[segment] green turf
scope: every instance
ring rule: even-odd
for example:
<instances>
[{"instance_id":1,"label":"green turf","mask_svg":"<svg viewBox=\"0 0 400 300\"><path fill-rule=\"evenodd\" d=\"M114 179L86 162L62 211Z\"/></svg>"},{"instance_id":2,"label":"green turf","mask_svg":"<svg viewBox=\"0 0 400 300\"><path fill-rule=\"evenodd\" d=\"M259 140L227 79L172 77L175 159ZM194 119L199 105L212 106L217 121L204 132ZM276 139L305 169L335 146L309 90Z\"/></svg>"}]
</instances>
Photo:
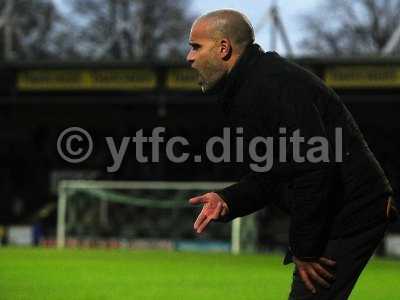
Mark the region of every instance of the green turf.
<instances>
[{"instance_id":1,"label":"green turf","mask_svg":"<svg viewBox=\"0 0 400 300\"><path fill-rule=\"evenodd\" d=\"M119 250L76 250L20 249L0 248L0 300L27 299L31 300L60 299L124 299L153 300L186 299L194 300L221 299L236 300L287 299L291 276L291 266L282 266L281 257L264 255L241 255L171 252ZM391 300L400 299L400 261L372 260L353 292L352 300Z\"/></svg>"}]
</instances>

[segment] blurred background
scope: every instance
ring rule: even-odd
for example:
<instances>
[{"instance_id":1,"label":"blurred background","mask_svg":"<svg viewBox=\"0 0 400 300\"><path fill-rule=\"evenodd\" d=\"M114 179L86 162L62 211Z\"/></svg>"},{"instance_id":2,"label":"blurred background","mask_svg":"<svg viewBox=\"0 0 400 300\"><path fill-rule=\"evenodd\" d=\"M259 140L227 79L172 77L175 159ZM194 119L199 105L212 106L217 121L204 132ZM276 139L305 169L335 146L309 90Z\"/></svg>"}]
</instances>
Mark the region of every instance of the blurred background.
<instances>
[{"instance_id":1,"label":"blurred background","mask_svg":"<svg viewBox=\"0 0 400 300\"><path fill-rule=\"evenodd\" d=\"M103 139L108 136L120 142L124 136L134 136L139 129L149 136L153 128L163 125L166 129L165 137L184 136L192 143L183 150L195 154L203 153L207 138L222 135L220 117L214 97L202 95L197 85L196 75L188 67L185 60L191 23L198 15L214 9L229 8L240 10L249 17L256 30L256 41L267 51L276 51L314 72L339 94L354 116L374 153L386 172L395 190L399 190L400 162L400 0L315 0L302 2L286 1L112 0L0 0L0 7L0 162L0 238L3 244L34 244L53 246L56 238L57 206L60 195L58 185L61 180L136 181L232 182L240 179L244 169L239 165L187 162L178 164L169 161L161 150L159 163L139 163L131 147L117 172L106 172L113 161ZM70 246L84 243L78 237L103 244L114 238L114 246L122 243L120 239L171 238L166 228L178 227L182 230L173 234L176 239L199 239L193 235L192 226L196 213L193 209L171 207L166 211L159 207L145 209L134 199L132 208L118 197L160 199L168 197L160 192L147 196L145 191L141 195L92 194L81 197L101 199L87 204L67 206L67 229L77 238L69 241ZM287 242L287 219L274 207L257 213L250 223L250 236L257 250L283 249ZM71 164L62 159L57 151L57 138L63 130L74 126L84 128L92 135L95 147L92 155L81 164ZM390 254L400 256L400 223L391 227ZM211 235L201 238L230 241L231 227L213 226ZM182 201L200 191L195 185L184 196L180 195ZM187 210L185 217L170 218L178 210ZM101 201L114 204L101 205ZM152 150L145 148L145 154Z\"/></svg>"}]
</instances>

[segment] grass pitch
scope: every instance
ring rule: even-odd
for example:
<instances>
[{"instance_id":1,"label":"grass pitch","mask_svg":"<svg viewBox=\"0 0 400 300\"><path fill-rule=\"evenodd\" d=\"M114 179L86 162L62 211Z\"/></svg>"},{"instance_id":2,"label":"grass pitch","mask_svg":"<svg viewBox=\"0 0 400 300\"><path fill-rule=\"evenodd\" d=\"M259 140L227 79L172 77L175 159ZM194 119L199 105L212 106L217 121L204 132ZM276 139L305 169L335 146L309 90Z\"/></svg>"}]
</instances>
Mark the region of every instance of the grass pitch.
<instances>
[{"instance_id":1,"label":"grass pitch","mask_svg":"<svg viewBox=\"0 0 400 300\"><path fill-rule=\"evenodd\" d=\"M246 300L273 299L271 300L287 299L290 285L292 266L282 266L282 257L263 255L241 255L177 252L117 250L68 250L17 248L0 248L0 300L28 299L32 300L61 299L101 299L174 300L182 299L199 300L215 299ZM370 263L357 284L351 300L389 300L400 299L400 261L374 259Z\"/></svg>"}]
</instances>

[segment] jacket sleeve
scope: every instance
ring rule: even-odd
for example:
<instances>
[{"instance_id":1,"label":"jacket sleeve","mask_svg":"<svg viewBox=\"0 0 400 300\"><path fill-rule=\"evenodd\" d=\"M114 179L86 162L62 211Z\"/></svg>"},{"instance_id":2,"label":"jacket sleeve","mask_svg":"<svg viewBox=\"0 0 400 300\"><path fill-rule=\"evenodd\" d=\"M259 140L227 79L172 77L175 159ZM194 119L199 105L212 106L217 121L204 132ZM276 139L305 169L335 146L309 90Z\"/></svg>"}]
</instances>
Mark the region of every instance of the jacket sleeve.
<instances>
[{"instance_id":1,"label":"jacket sleeve","mask_svg":"<svg viewBox=\"0 0 400 300\"><path fill-rule=\"evenodd\" d=\"M227 204L229 208L229 214L219 221L228 222L237 217L241 217L252 213L266 206L271 198L276 197L278 187L272 177L266 175L262 176L259 174L252 172L242 178L239 182L228 187L222 190L216 191L219 195Z\"/></svg>"},{"instance_id":2,"label":"jacket sleeve","mask_svg":"<svg viewBox=\"0 0 400 300\"><path fill-rule=\"evenodd\" d=\"M278 186L284 182L289 182L290 206L291 220L289 236L290 247L293 254L300 259L315 259L321 255L327 240L327 233L331 219L333 203L329 201L333 188L336 173L331 133L327 133L323 120L327 113L321 109L327 101L328 93L313 90L299 84L285 84L284 88L269 93L269 107L266 113L267 118L259 125L271 129L271 134L274 139L274 148L278 145L275 141L283 137L279 128L285 128L286 132L286 149L274 149L273 169L267 172L258 172L252 171L239 182L218 192L221 197L227 202L230 212L223 221L229 221L236 217L251 213L276 200ZM296 139L294 134L297 130L299 136L297 146L291 138ZM283 151L286 155L286 161L280 159Z\"/></svg>"}]
</instances>

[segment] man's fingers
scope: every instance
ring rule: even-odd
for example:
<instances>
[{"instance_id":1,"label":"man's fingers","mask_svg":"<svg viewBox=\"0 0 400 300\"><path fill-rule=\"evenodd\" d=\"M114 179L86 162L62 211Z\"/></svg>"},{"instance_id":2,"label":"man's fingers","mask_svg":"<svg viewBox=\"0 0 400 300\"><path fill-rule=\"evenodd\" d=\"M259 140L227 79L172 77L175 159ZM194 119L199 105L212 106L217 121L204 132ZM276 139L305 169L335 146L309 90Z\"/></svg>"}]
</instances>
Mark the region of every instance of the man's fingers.
<instances>
[{"instance_id":1,"label":"man's fingers","mask_svg":"<svg viewBox=\"0 0 400 300\"><path fill-rule=\"evenodd\" d=\"M330 259L323 257L322 257L318 260L322 263L329 266L335 266L336 264L336 262Z\"/></svg>"},{"instance_id":2,"label":"man's fingers","mask_svg":"<svg viewBox=\"0 0 400 300\"><path fill-rule=\"evenodd\" d=\"M203 195L201 196L194 197L190 199L189 198L189 203L194 205L195 204L199 204L206 203L207 201L206 197Z\"/></svg>"},{"instance_id":3,"label":"man's fingers","mask_svg":"<svg viewBox=\"0 0 400 300\"><path fill-rule=\"evenodd\" d=\"M307 273L304 269L299 269L299 274L306 287L314 294L316 293L316 290L309 277Z\"/></svg>"},{"instance_id":4,"label":"man's fingers","mask_svg":"<svg viewBox=\"0 0 400 300\"><path fill-rule=\"evenodd\" d=\"M329 272L318 263L316 263L314 264L313 265L315 269L318 273L319 274L325 278L331 280L335 279L333 274Z\"/></svg>"},{"instance_id":5,"label":"man's fingers","mask_svg":"<svg viewBox=\"0 0 400 300\"><path fill-rule=\"evenodd\" d=\"M322 286L326 288L329 288L330 286L330 284L325 280L312 268L311 267L308 271L309 274L313 280L314 280Z\"/></svg>"},{"instance_id":6,"label":"man's fingers","mask_svg":"<svg viewBox=\"0 0 400 300\"><path fill-rule=\"evenodd\" d=\"M222 209L222 205L221 202L219 202L215 205L217 206L211 211L211 215L209 217L212 219L218 219Z\"/></svg>"},{"instance_id":7,"label":"man's fingers","mask_svg":"<svg viewBox=\"0 0 400 300\"><path fill-rule=\"evenodd\" d=\"M216 207L215 208L210 210L210 208L205 205L202 210L195 222L194 227L194 229L198 232L196 233L201 233L211 220L216 219L218 219L220 215L222 207L222 203L217 203Z\"/></svg>"},{"instance_id":8,"label":"man's fingers","mask_svg":"<svg viewBox=\"0 0 400 300\"><path fill-rule=\"evenodd\" d=\"M203 207L202 211L201 211L196 220L194 224L194 229L197 230L200 225L207 217L205 213L205 208Z\"/></svg>"},{"instance_id":9,"label":"man's fingers","mask_svg":"<svg viewBox=\"0 0 400 300\"><path fill-rule=\"evenodd\" d=\"M196 233L201 233L211 220L217 219L221 216L224 211L224 207L222 201L209 197L205 194L200 196L194 197L188 200L192 204L204 204L202 209L194 224L194 229L198 232Z\"/></svg>"},{"instance_id":10,"label":"man's fingers","mask_svg":"<svg viewBox=\"0 0 400 300\"><path fill-rule=\"evenodd\" d=\"M210 217L206 217L202 222L203 223L200 223L197 229L197 233L201 233L208 224L212 219Z\"/></svg>"}]
</instances>

